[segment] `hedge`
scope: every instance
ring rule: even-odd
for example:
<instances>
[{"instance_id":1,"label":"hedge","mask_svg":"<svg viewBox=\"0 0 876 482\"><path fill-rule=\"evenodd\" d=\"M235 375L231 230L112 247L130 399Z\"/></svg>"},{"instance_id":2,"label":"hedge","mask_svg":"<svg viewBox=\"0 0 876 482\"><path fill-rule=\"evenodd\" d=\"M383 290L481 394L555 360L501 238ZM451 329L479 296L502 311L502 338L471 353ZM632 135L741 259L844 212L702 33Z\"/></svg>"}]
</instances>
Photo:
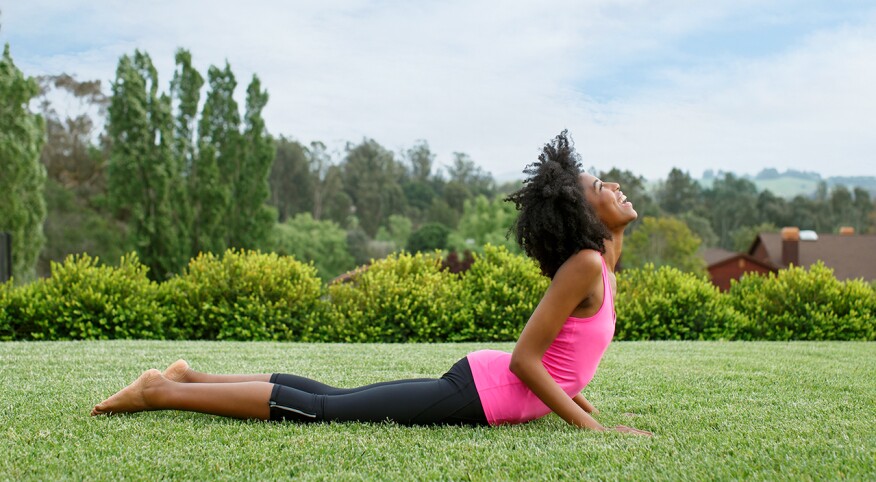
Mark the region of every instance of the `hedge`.
<instances>
[{"instance_id":1,"label":"hedge","mask_svg":"<svg viewBox=\"0 0 876 482\"><path fill-rule=\"evenodd\" d=\"M347 282L323 285L312 264L304 264L289 256L230 250L221 255L203 254L192 260L182 274L158 285L146 277L147 268L133 254L123 257L118 267L102 266L96 258L75 255L53 265L51 277L23 286L0 285L0 340L141 339L209 339L356 342L380 342L511 341L516 339L549 283L531 260L501 247L487 246L466 272L453 273L438 253L396 253L346 277ZM794 268L768 276L748 275L733 283L729 292L721 293L706 279L668 267L625 270L618 273L616 340L674 339L684 340L876 340L876 292L870 284L859 280L839 282L830 270L819 263L810 269Z\"/></svg>"},{"instance_id":2,"label":"hedge","mask_svg":"<svg viewBox=\"0 0 876 482\"><path fill-rule=\"evenodd\" d=\"M687 340L732 339L738 325L747 323L747 319L732 307L729 300L707 278L666 266L656 269L650 263L639 269L624 270L617 275L616 314L615 340Z\"/></svg>"},{"instance_id":3,"label":"hedge","mask_svg":"<svg viewBox=\"0 0 876 482\"><path fill-rule=\"evenodd\" d=\"M200 255L191 261L182 274L163 283L160 291L163 305L172 311L173 329L168 332L174 338L230 340L312 340L314 328L321 318L321 303L322 285L314 266L301 263L292 257L248 251L228 250L221 258L209 253Z\"/></svg>"},{"instance_id":4,"label":"hedge","mask_svg":"<svg viewBox=\"0 0 876 482\"><path fill-rule=\"evenodd\" d=\"M443 268L440 252L411 254L399 253L374 262L351 277L349 282L332 284L328 287L327 308L328 317L324 320L321 332L326 341L389 342L413 341L422 342L445 341L460 330L465 314L463 310L462 289L458 276Z\"/></svg>"},{"instance_id":5,"label":"hedge","mask_svg":"<svg viewBox=\"0 0 876 482\"><path fill-rule=\"evenodd\" d=\"M839 281L835 278L831 269L820 262L807 269L794 267L764 276L744 276L738 281L732 281L728 298L737 310L747 315L749 321L741 326L736 336L740 339L797 340L876 340L876 293L869 284L861 280Z\"/></svg>"}]
</instances>

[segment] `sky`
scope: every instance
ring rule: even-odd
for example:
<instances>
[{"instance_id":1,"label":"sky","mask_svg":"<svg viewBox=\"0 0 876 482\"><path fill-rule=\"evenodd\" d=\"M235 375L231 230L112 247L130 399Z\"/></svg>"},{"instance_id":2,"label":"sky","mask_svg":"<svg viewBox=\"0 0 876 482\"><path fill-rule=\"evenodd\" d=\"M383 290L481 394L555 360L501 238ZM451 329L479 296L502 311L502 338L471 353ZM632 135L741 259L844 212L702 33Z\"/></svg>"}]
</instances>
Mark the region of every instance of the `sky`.
<instances>
[{"instance_id":1,"label":"sky","mask_svg":"<svg viewBox=\"0 0 876 482\"><path fill-rule=\"evenodd\" d=\"M652 180L662 178L675 166L698 178L706 168L752 175L767 167L817 172L823 176L876 175L876 2L869 0L761 0L393 1L389 0L285 1L213 1L0 0L0 43L8 43L15 63L29 76L69 73L81 80L100 79L108 93L119 58L138 49L149 52L165 86L173 75L173 54L180 46L189 50L199 71L228 62L238 78L241 103L251 76L257 74L271 96L264 113L269 131L305 142L321 140L341 154L344 144L370 138L399 153L421 139L429 142L439 166L451 163L453 152L464 152L500 180L519 178L523 167L536 159L543 144L564 129L569 129L585 167L626 169Z\"/></svg>"}]
</instances>

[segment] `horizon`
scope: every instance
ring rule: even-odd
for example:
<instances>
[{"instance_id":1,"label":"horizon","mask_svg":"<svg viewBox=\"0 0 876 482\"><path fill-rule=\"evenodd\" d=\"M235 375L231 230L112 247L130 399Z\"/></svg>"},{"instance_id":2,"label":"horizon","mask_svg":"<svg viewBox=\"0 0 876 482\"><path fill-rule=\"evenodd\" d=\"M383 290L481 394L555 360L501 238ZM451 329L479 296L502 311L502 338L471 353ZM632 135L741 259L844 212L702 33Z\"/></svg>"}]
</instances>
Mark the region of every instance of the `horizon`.
<instances>
[{"instance_id":1,"label":"horizon","mask_svg":"<svg viewBox=\"0 0 876 482\"><path fill-rule=\"evenodd\" d=\"M107 91L120 56L140 48L151 55L165 90L173 73L173 55L178 46L189 50L199 71L228 61L243 86L256 73L271 96L264 113L269 131L307 143L319 139L333 149L370 137L395 153L424 138L437 156L436 167L450 164L453 152L464 152L498 180L520 176L524 167L536 159L542 145L566 127L572 134L585 167L628 170L651 180L663 179L673 166L700 178L707 169L754 175L764 167L816 172L823 177L876 175L876 140L871 127L876 106L876 5L862 0L813 0L802 6L789 0L692 2L662 1L620 4L606 0L553 2L548 6L506 2L408 3L349 0L331 4L267 2L256 9L231 2L154 2L148 5L109 2L39 0L0 7L0 43L9 43L14 62L29 76L70 73L80 80L99 79Z\"/></svg>"}]
</instances>

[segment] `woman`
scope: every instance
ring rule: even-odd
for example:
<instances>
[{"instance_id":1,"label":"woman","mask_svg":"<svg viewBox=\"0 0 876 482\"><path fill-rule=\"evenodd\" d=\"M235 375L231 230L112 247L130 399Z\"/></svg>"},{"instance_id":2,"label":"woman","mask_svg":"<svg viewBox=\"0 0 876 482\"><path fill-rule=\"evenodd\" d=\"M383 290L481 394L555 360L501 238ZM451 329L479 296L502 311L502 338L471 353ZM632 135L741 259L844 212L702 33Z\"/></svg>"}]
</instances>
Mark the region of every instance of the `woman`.
<instances>
[{"instance_id":1,"label":"woman","mask_svg":"<svg viewBox=\"0 0 876 482\"><path fill-rule=\"evenodd\" d=\"M350 389L334 388L306 378L285 374L217 375L195 372L181 359L162 372L147 370L133 383L93 408L92 415L167 409L186 410L245 419L311 421L390 421L413 425L446 424L498 425L531 421L553 411L571 425L594 430L607 430L590 415L598 412L580 393L591 379L614 333L614 269L621 252L624 228L638 216L616 183L604 182L581 170L578 157L565 131L545 147L537 162L527 167L524 186L508 198L520 212L515 228L517 241L552 281L522 332L512 353L489 350L475 351L459 361L440 379L400 380ZM651 433L618 425L617 431L647 435Z\"/></svg>"}]
</instances>

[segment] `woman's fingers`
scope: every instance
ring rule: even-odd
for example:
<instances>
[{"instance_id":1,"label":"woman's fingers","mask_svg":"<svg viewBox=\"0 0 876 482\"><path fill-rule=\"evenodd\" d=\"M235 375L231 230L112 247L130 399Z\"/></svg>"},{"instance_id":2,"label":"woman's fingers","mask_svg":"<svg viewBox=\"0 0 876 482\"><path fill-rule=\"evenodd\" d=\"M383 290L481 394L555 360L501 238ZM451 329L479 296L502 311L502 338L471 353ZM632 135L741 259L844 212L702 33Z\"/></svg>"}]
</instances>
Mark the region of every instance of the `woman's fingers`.
<instances>
[{"instance_id":1,"label":"woman's fingers","mask_svg":"<svg viewBox=\"0 0 876 482\"><path fill-rule=\"evenodd\" d=\"M650 436L654 435L651 432L630 427L621 425L614 427L616 431L624 433L629 433L639 435Z\"/></svg>"}]
</instances>

